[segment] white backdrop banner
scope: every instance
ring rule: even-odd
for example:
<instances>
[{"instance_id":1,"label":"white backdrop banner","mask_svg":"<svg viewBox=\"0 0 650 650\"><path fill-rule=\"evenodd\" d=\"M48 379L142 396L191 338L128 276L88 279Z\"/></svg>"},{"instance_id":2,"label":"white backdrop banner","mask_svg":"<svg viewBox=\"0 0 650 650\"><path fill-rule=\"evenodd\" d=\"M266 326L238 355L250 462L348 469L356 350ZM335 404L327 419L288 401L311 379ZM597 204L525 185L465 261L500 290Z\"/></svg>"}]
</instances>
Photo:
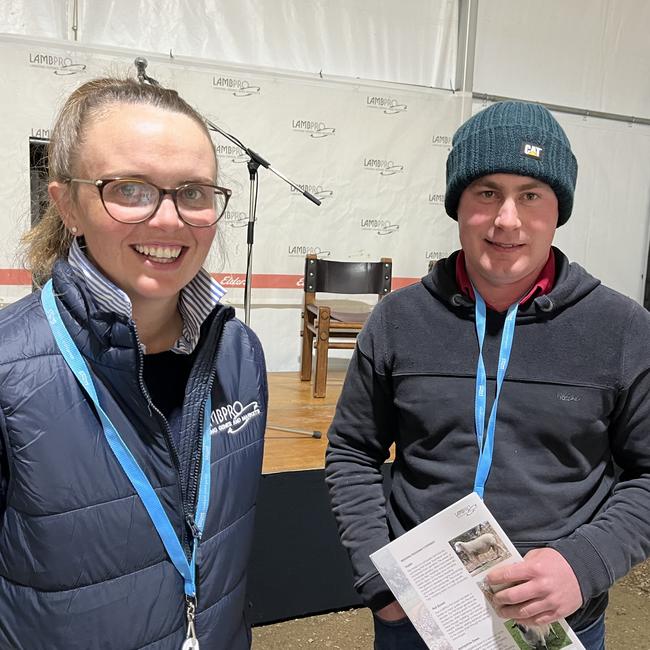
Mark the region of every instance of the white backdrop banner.
<instances>
[{"instance_id":1,"label":"white backdrop banner","mask_svg":"<svg viewBox=\"0 0 650 650\"><path fill-rule=\"evenodd\" d=\"M276 176L260 167L258 211L253 259L254 302L299 304L305 254L312 253L338 260L373 260L392 256L394 263L395 288L414 281L425 273L428 261L446 255L457 246L455 224L443 213L444 169L453 131L460 121L460 97L449 92L402 85L323 79L241 67L219 67L197 60L150 56L147 72L164 85L175 88L202 113L266 158L273 166L323 202L318 208ZM57 109L72 89L90 78L108 74L134 73L133 60L137 52L91 49L76 45L4 37L0 42L3 95L15 97L14 110L0 126L3 145L2 194L9 213L0 223L0 280L6 288L29 285L28 275L17 270L14 260L19 237L29 225L29 138L47 138ZM225 138L214 136L221 167L221 182L233 190L233 198L222 223L226 260L219 267L216 254L210 268L229 290L230 301L241 302L246 264L246 230L250 187L245 155Z\"/></svg>"},{"instance_id":2,"label":"white backdrop banner","mask_svg":"<svg viewBox=\"0 0 650 650\"><path fill-rule=\"evenodd\" d=\"M252 325L263 340L271 370L294 370L298 365L301 283L305 255L311 252L338 260L394 258L394 288L416 281L426 270L429 261L443 257L458 246L456 225L444 212L445 163L453 132L461 121L462 95L414 86L294 74L252 67L214 65L203 60L145 54L149 61L148 73L164 84L175 88L205 115L265 157L278 170L323 201L318 208L268 171L261 169L253 262ZM611 286L641 302L647 260L650 205L647 171L650 167L650 127L557 114L573 144L580 168L574 215L558 232L557 243L574 259ZM47 139L57 110L73 88L91 78L108 74L135 74L133 59L142 52L113 48L90 48L65 42L2 36L0 40L0 89L5 100L0 128L0 195L5 211L0 221L0 301L9 301L30 291L30 278L17 261L18 241L30 224L30 139ZM248 172L241 151L222 136L215 136L223 183L235 193L221 227L226 261L215 253L208 266L229 290L227 300L239 306L243 301L249 192ZM483 107L483 102L474 102L474 113Z\"/></svg>"}]
</instances>

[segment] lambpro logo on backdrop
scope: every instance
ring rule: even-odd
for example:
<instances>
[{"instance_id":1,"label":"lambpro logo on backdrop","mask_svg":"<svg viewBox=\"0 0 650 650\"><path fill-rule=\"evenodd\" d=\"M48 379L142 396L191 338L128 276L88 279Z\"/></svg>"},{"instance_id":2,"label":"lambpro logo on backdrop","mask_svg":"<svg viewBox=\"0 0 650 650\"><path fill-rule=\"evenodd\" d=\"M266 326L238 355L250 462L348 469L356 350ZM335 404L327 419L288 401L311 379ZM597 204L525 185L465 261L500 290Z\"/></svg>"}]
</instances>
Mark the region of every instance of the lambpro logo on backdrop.
<instances>
[{"instance_id":1,"label":"lambpro logo on backdrop","mask_svg":"<svg viewBox=\"0 0 650 650\"><path fill-rule=\"evenodd\" d=\"M433 261L435 262L441 259L448 257L449 253L446 251L440 251L427 250L425 253L425 261L428 263Z\"/></svg>"},{"instance_id":2,"label":"lambpro logo on backdrop","mask_svg":"<svg viewBox=\"0 0 650 650\"><path fill-rule=\"evenodd\" d=\"M333 197L334 193L333 189L328 189L320 184L302 184L296 183L297 187L304 192L308 192L318 199L322 201ZM301 192L297 190L292 186L289 186L290 193L294 196L302 196Z\"/></svg>"},{"instance_id":3,"label":"lambpro logo on backdrop","mask_svg":"<svg viewBox=\"0 0 650 650\"><path fill-rule=\"evenodd\" d=\"M397 98L389 96L373 95L367 95L365 104L366 108L381 110L384 114L391 115L402 113L407 111L407 105Z\"/></svg>"},{"instance_id":4,"label":"lambpro logo on backdrop","mask_svg":"<svg viewBox=\"0 0 650 650\"><path fill-rule=\"evenodd\" d=\"M362 167L366 171L372 171L378 173L383 176L390 176L405 172L405 165L396 161L376 158L364 158Z\"/></svg>"},{"instance_id":5,"label":"lambpro logo on backdrop","mask_svg":"<svg viewBox=\"0 0 650 650\"><path fill-rule=\"evenodd\" d=\"M233 210L227 209L222 218L220 223L223 222L227 226L233 228L242 228L247 226L248 222L248 214L243 211Z\"/></svg>"},{"instance_id":6,"label":"lambpro logo on backdrop","mask_svg":"<svg viewBox=\"0 0 650 650\"><path fill-rule=\"evenodd\" d=\"M239 164L248 162L249 156L238 146L230 144L220 144L216 146L216 152L217 156L227 158L233 163Z\"/></svg>"},{"instance_id":7,"label":"lambpro logo on backdrop","mask_svg":"<svg viewBox=\"0 0 650 650\"><path fill-rule=\"evenodd\" d=\"M292 130L308 134L310 138L319 139L335 135L336 129L337 128L329 126L322 120L316 120L294 119L291 123Z\"/></svg>"},{"instance_id":8,"label":"lambpro logo on backdrop","mask_svg":"<svg viewBox=\"0 0 650 650\"><path fill-rule=\"evenodd\" d=\"M217 75L213 75L212 80L212 86L214 89L228 92L236 97L247 97L260 94L261 90L260 86L251 84L248 80L234 77Z\"/></svg>"},{"instance_id":9,"label":"lambpro logo on backdrop","mask_svg":"<svg viewBox=\"0 0 650 650\"><path fill-rule=\"evenodd\" d=\"M314 254L320 258L329 257L332 251L323 249L321 247L308 244L298 243L288 244L288 258L298 257L303 258L308 254Z\"/></svg>"},{"instance_id":10,"label":"lambpro logo on backdrop","mask_svg":"<svg viewBox=\"0 0 650 650\"><path fill-rule=\"evenodd\" d=\"M87 66L83 63L76 62L69 55L60 55L43 52L29 52L29 64L32 66L52 69L55 75L62 76L67 76L77 74L85 71Z\"/></svg>"},{"instance_id":11,"label":"lambpro logo on backdrop","mask_svg":"<svg viewBox=\"0 0 650 650\"><path fill-rule=\"evenodd\" d=\"M444 147L448 149L451 148L452 142L452 136L445 134L433 134L431 141L432 146L439 147Z\"/></svg>"},{"instance_id":12,"label":"lambpro logo on backdrop","mask_svg":"<svg viewBox=\"0 0 650 650\"><path fill-rule=\"evenodd\" d=\"M363 231L370 231L382 236L386 235L390 235L399 230L400 226L396 223L393 223L389 220L384 218L377 217L373 218L360 218L360 229Z\"/></svg>"}]
</instances>

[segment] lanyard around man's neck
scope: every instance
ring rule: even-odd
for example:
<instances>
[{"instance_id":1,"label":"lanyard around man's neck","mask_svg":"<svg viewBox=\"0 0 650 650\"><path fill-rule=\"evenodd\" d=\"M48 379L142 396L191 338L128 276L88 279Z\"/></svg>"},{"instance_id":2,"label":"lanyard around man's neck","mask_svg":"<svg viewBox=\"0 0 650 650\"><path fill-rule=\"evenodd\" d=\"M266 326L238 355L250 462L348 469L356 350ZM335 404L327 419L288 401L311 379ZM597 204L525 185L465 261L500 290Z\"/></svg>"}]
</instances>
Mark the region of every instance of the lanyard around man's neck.
<instances>
[{"instance_id":1,"label":"lanyard around man's neck","mask_svg":"<svg viewBox=\"0 0 650 650\"><path fill-rule=\"evenodd\" d=\"M474 286L475 301L475 322L479 348L476 382L475 399L475 427L479 453L474 484L474 491L483 499L485 484L490 472L492 462L498 403L511 352L514 334L515 321L519 302L512 304L508 309L503 329L499 353L496 381L496 392L486 431L485 424L487 382L485 366L483 359L483 347L486 325L486 304Z\"/></svg>"},{"instance_id":2,"label":"lanyard around man's neck","mask_svg":"<svg viewBox=\"0 0 650 650\"><path fill-rule=\"evenodd\" d=\"M198 645L194 629L194 621L196 605L196 585L195 578L196 554L209 506L210 492L210 474L211 440L210 428L211 400L209 395L205 406L202 445L202 459L196 511L194 519L196 530L194 537L191 558L189 562L172 524L151 484L124 441L101 406L89 369L86 363L62 321L53 292L52 282L50 279L43 288L41 296L42 304L56 342L65 361L92 401L99 416L107 442L142 502L173 564L184 580L186 614L188 621L187 648L197 649Z\"/></svg>"}]
</instances>

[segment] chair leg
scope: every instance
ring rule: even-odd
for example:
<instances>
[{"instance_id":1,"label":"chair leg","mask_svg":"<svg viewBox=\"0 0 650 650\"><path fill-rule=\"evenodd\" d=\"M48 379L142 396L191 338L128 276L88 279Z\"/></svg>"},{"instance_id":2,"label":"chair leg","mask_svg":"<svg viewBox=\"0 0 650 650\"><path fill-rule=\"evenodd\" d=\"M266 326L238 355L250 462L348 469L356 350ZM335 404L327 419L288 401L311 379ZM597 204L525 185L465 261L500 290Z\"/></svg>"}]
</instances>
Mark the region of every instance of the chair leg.
<instances>
[{"instance_id":1,"label":"chair leg","mask_svg":"<svg viewBox=\"0 0 650 650\"><path fill-rule=\"evenodd\" d=\"M318 325L318 335L316 345L316 365L314 385L313 396L319 398L324 398L326 394L326 386L328 366L329 335L330 315L330 310L326 308L319 310Z\"/></svg>"},{"instance_id":2,"label":"chair leg","mask_svg":"<svg viewBox=\"0 0 650 650\"><path fill-rule=\"evenodd\" d=\"M312 371L313 347L314 335L307 325L309 324L313 325L315 318L314 314L305 309L303 313L302 336L301 367L300 379L303 381L308 381L311 379Z\"/></svg>"}]
</instances>

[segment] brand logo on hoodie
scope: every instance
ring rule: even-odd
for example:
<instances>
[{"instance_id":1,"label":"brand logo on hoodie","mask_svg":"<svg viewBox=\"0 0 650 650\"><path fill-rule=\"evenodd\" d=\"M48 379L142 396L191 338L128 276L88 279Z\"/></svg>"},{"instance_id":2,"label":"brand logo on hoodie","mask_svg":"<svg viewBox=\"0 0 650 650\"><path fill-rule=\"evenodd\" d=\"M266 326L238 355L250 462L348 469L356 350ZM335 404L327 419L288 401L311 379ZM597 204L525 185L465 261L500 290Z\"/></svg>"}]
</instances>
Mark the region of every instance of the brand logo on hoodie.
<instances>
[{"instance_id":1,"label":"brand logo on hoodie","mask_svg":"<svg viewBox=\"0 0 650 650\"><path fill-rule=\"evenodd\" d=\"M568 402L579 402L582 398L578 395L570 393L564 392L560 392L562 393L557 393L557 399L561 401Z\"/></svg>"},{"instance_id":2,"label":"brand logo on hoodie","mask_svg":"<svg viewBox=\"0 0 650 650\"><path fill-rule=\"evenodd\" d=\"M244 405L240 401L236 401L231 404L219 407L212 411L210 422L212 434L224 432L231 434L236 434L247 425L249 421L261 415L261 410L256 400Z\"/></svg>"}]
</instances>

